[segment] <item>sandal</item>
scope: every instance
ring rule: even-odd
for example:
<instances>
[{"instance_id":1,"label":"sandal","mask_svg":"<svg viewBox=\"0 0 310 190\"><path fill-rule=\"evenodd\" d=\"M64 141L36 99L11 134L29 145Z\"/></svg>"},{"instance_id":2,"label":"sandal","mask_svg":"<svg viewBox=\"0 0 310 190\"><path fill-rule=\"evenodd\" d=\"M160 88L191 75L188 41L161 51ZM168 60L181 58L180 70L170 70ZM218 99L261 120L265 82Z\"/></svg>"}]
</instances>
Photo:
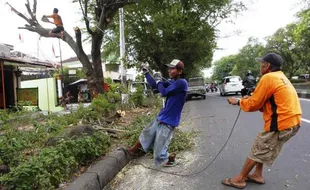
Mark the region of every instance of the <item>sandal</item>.
<instances>
[{"instance_id":1,"label":"sandal","mask_svg":"<svg viewBox=\"0 0 310 190\"><path fill-rule=\"evenodd\" d=\"M241 185L235 184L235 183L231 181L231 178L227 178L223 180L222 183L224 185L232 187L239 189L243 189L246 187L246 183L245 185Z\"/></svg>"},{"instance_id":2,"label":"sandal","mask_svg":"<svg viewBox=\"0 0 310 190\"><path fill-rule=\"evenodd\" d=\"M164 165L162 166L167 167L173 167L179 164L179 162L173 161L169 161Z\"/></svg>"},{"instance_id":3,"label":"sandal","mask_svg":"<svg viewBox=\"0 0 310 190\"><path fill-rule=\"evenodd\" d=\"M250 182L258 184L262 184L260 185L265 184L265 180L262 181L258 181L254 179L249 176L247 176L246 181L249 182Z\"/></svg>"}]
</instances>

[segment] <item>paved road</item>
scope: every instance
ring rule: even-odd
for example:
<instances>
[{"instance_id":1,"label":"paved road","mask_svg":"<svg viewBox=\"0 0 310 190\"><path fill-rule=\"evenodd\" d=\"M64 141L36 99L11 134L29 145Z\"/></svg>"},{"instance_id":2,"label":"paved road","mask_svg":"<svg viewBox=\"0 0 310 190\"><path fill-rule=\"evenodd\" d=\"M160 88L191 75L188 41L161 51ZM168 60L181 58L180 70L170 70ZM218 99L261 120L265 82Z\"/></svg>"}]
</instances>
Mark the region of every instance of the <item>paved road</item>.
<instances>
[{"instance_id":1,"label":"paved road","mask_svg":"<svg viewBox=\"0 0 310 190\"><path fill-rule=\"evenodd\" d=\"M141 163L146 166L152 166L152 159L148 156L136 160L125 168L106 189L127 189L171 189L228 190L232 188L221 185L221 180L227 177L231 177L239 172L251 148L252 143L258 132L262 129L263 124L261 112L249 113L241 112L239 119L227 146L213 164L207 169L198 174L187 177L183 177L166 174L144 168ZM184 130L192 130L199 131L198 135L195 139L195 147L191 150L184 152L178 155L181 161L179 165L173 168L164 169L164 171L173 172L180 174L187 174L193 172L199 171L205 167L214 157L222 147L226 140L229 134L238 112L238 107L227 104L226 97L220 97L218 93L209 93L206 100L192 100L187 102L183 111L183 121L180 127ZM269 168L264 168L265 185L248 184L246 189L253 190L284 190L288 189L299 190L310 190L310 137L310 101L306 100L301 100L303 111L303 123L299 133L284 146L280 155L273 166Z\"/></svg>"}]
</instances>

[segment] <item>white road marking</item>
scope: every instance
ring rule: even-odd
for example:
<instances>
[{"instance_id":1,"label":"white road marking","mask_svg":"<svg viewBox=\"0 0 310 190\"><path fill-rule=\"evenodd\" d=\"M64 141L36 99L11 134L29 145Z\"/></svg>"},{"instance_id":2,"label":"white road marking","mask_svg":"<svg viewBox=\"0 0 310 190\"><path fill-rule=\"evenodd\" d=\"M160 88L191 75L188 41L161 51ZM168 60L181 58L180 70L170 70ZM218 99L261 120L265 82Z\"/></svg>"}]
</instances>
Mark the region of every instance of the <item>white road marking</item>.
<instances>
[{"instance_id":1,"label":"white road marking","mask_svg":"<svg viewBox=\"0 0 310 190\"><path fill-rule=\"evenodd\" d=\"M304 123L305 122L310 124L310 120L309 120L303 118L301 119Z\"/></svg>"},{"instance_id":2,"label":"white road marking","mask_svg":"<svg viewBox=\"0 0 310 190\"><path fill-rule=\"evenodd\" d=\"M302 101L309 101L310 103L310 99L298 98Z\"/></svg>"}]
</instances>

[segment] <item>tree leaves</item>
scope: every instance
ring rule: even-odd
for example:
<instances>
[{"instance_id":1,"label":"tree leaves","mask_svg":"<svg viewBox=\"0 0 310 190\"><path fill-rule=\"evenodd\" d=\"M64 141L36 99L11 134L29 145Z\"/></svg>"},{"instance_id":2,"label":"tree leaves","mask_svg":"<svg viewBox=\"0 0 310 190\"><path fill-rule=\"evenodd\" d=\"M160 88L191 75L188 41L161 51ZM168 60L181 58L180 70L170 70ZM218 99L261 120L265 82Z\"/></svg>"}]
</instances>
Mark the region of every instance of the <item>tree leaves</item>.
<instances>
[{"instance_id":1,"label":"tree leaves","mask_svg":"<svg viewBox=\"0 0 310 190\"><path fill-rule=\"evenodd\" d=\"M148 62L152 68L161 71L164 76L168 75L164 64L170 63L172 59L181 59L185 64L185 74L188 76L195 75L203 69L211 66L213 51L216 46L216 33L214 26L223 19L228 17L230 13L234 12L236 7L241 7L237 10L242 10L241 5L231 1L197 0L183 1L185 0L176 0L172 1L164 0L144 0L135 5L127 7L125 11L126 43L127 58L131 59L131 63L144 62ZM117 35L117 27L112 31ZM109 44L113 45L114 40L110 40Z\"/></svg>"},{"instance_id":2,"label":"tree leaves","mask_svg":"<svg viewBox=\"0 0 310 190\"><path fill-rule=\"evenodd\" d=\"M222 58L220 61L216 62L213 76L212 79L218 79L222 77L223 73L227 73L242 76L244 76L247 70L251 70L253 72L254 76L258 76L259 72L258 64L255 64L255 58L260 57L269 52L274 52L280 54L284 60L284 63L282 67L283 72L290 78L297 74L306 73L310 71L310 32L309 28L310 20L310 8L302 11L297 14L299 21L291 23L282 28L279 28L273 35L266 37L266 45L260 44L256 38L250 38L247 44L240 50L238 54L233 57L229 56ZM229 71L223 71L222 67L226 65L228 60L231 62L235 62L234 68Z\"/></svg>"}]
</instances>

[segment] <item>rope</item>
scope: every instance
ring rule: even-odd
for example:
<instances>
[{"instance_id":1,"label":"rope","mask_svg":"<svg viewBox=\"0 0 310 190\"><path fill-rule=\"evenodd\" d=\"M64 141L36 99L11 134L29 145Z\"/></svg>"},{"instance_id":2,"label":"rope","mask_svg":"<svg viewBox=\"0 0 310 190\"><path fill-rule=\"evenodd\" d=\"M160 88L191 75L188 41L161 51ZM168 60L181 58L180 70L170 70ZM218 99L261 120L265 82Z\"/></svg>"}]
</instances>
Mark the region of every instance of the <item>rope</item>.
<instances>
[{"instance_id":1,"label":"rope","mask_svg":"<svg viewBox=\"0 0 310 190\"><path fill-rule=\"evenodd\" d=\"M236 118L229 135L226 141L220 150L217 154L208 165L204 167L200 170L190 173L186 174L182 174L174 172L169 172L159 169L146 166L143 164L138 162L136 163L142 166L147 169L154 170L163 173L170 174L175 176L188 177L194 175L199 174L208 169L213 163L221 153L223 151L231 137L237 122L239 118L241 112L241 108L240 107Z\"/></svg>"}]
</instances>

